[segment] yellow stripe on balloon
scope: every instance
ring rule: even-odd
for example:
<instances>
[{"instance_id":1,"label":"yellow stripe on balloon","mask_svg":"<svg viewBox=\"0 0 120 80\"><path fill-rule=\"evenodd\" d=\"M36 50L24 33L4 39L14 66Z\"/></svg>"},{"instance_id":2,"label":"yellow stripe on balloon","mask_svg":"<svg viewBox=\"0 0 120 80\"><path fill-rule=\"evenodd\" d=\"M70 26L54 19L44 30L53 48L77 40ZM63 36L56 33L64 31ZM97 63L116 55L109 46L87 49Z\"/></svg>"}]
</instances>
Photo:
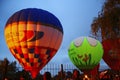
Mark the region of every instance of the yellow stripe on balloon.
<instances>
[{"instance_id":1,"label":"yellow stripe on balloon","mask_svg":"<svg viewBox=\"0 0 120 80\"><path fill-rule=\"evenodd\" d=\"M23 54L28 54L29 53L28 48L21 47L21 49Z\"/></svg>"},{"instance_id":2,"label":"yellow stripe on balloon","mask_svg":"<svg viewBox=\"0 0 120 80\"><path fill-rule=\"evenodd\" d=\"M37 63L38 62L38 58L34 58L34 63Z\"/></svg>"},{"instance_id":3,"label":"yellow stripe on balloon","mask_svg":"<svg viewBox=\"0 0 120 80\"><path fill-rule=\"evenodd\" d=\"M28 53L29 59L34 58L34 54Z\"/></svg>"},{"instance_id":4,"label":"yellow stripe on balloon","mask_svg":"<svg viewBox=\"0 0 120 80\"><path fill-rule=\"evenodd\" d=\"M20 55L21 54L16 54L16 56L19 60L21 58Z\"/></svg>"},{"instance_id":5,"label":"yellow stripe on balloon","mask_svg":"<svg viewBox=\"0 0 120 80\"><path fill-rule=\"evenodd\" d=\"M22 57L22 62L26 64L26 60L23 58Z\"/></svg>"},{"instance_id":6,"label":"yellow stripe on balloon","mask_svg":"<svg viewBox=\"0 0 120 80\"><path fill-rule=\"evenodd\" d=\"M6 28L5 26L5 39L7 43L9 48L14 47L14 45L12 37L13 37L12 34L11 28L11 24L9 24L9 26L8 24Z\"/></svg>"}]
</instances>

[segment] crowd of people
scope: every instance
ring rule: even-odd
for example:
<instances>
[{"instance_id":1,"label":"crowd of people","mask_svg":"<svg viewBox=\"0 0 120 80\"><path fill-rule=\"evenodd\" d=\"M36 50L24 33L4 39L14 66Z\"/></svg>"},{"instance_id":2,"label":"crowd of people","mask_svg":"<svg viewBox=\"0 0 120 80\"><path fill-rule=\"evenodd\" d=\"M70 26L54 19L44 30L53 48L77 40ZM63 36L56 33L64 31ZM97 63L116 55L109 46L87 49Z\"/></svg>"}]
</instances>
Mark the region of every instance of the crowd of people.
<instances>
[{"instance_id":1,"label":"crowd of people","mask_svg":"<svg viewBox=\"0 0 120 80\"><path fill-rule=\"evenodd\" d=\"M120 76L119 75L115 77L110 77L110 75L107 76L103 78L99 78L101 77L99 75L98 78L92 78L91 76L83 74L80 74L79 70L75 69L74 68L73 72L69 71L65 72L66 71L59 71L57 75L53 76L52 76L50 72L47 71L43 74L39 74L39 77L35 78L37 79L32 79L32 78L29 80L120 80ZM20 80L26 80L24 76L22 76L21 75ZM6 78L3 80L12 80L7 78Z\"/></svg>"},{"instance_id":2,"label":"crowd of people","mask_svg":"<svg viewBox=\"0 0 120 80\"><path fill-rule=\"evenodd\" d=\"M80 74L79 70L75 69L74 68L73 72L67 71L69 72L59 72L58 75L57 75L53 77L52 77L50 72L46 72L43 74L43 78L40 79L43 80L120 80L120 76L119 75L115 76L108 75L104 76L103 76L101 79L99 74L96 78L95 75L91 76L90 75Z\"/></svg>"},{"instance_id":3,"label":"crowd of people","mask_svg":"<svg viewBox=\"0 0 120 80\"><path fill-rule=\"evenodd\" d=\"M57 74L54 76L52 76L50 72L47 71L43 74L39 74L37 78L36 79L32 79L32 78L29 80L82 80L81 76L80 78L80 74L79 70L75 69L74 68L73 72L69 71L67 72L63 71L59 71L58 74ZM19 80L26 80L24 75L21 75ZM5 80L13 80L11 79L10 79L6 77L6 78L3 79Z\"/></svg>"},{"instance_id":4,"label":"crowd of people","mask_svg":"<svg viewBox=\"0 0 120 80\"><path fill-rule=\"evenodd\" d=\"M65 73L65 72L62 72L62 71L58 72L58 74L54 76L51 75L51 73L47 71L47 72L45 72L43 75L40 76L39 79L37 79L37 80L82 80L82 78L80 78L80 72L76 69L73 70L73 73L69 71ZM21 76L20 80L25 80L24 77ZM7 79L6 79L7 80ZM36 80L36 79L35 80Z\"/></svg>"},{"instance_id":5,"label":"crowd of people","mask_svg":"<svg viewBox=\"0 0 120 80\"><path fill-rule=\"evenodd\" d=\"M81 79L80 78L80 73L76 68L75 70L74 68L73 73L69 71L65 73L66 72L59 71L61 72L57 72L59 73L53 77L52 77L50 72L45 72L41 78L41 80L83 80Z\"/></svg>"}]
</instances>

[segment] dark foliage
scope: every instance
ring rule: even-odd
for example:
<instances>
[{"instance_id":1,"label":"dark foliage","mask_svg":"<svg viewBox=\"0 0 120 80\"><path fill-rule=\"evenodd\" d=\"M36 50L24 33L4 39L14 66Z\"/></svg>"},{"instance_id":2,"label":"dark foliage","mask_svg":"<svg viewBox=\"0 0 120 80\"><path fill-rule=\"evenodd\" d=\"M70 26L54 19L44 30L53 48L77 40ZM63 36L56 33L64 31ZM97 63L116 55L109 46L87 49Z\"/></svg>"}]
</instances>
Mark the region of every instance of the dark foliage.
<instances>
[{"instance_id":1,"label":"dark foliage","mask_svg":"<svg viewBox=\"0 0 120 80\"><path fill-rule=\"evenodd\" d=\"M101 37L103 41L105 39L119 38L120 36L120 0L106 0L103 6L101 11L99 12L98 17L95 17L91 25L91 31L94 36L98 38Z\"/></svg>"}]
</instances>

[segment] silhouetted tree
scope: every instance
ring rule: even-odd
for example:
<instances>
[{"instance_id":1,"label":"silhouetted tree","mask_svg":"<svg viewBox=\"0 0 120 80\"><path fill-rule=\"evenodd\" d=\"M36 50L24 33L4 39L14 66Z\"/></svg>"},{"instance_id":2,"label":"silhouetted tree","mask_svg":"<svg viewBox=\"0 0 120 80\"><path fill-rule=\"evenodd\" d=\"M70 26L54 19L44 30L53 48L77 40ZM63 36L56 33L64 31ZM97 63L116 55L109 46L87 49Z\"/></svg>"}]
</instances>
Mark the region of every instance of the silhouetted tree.
<instances>
[{"instance_id":1,"label":"silhouetted tree","mask_svg":"<svg viewBox=\"0 0 120 80\"><path fill-rule=\"evenodd\" d=\"M18 69L16 66L16 61L12 62L10 62L6 57L4 60L0 60L0 80L5 79L3 78L7 77L11 79L13 79L15 76L15 74Z\"/></svg>"},{"instance_id":2,"label":"silhouetted tree","mask_svg":"<svg viewBox=\"0 0 120 80\"><path fill-rule=\"evenodd\" d=\"M12 61L14 62L10 62L8 65L7 72L7 77L10 79L15 79L16 75L15 77L17 70L18 72L18 69L16 65L17 64L16 61Z\"/></svg>"},{"instance_id":3,"label":"silhouetted tree","mask_svg":"<svg viewBox=\"0 0 120 80\"><path fill-rule=\"evenodd\" d=\"M16 74L16 80L20 80L21 77L25 79L26 80L31 80L31 76L30 76L29 72L28 72L24 70L20 71L17 71Z\"/></svg>"},{"instance_id":4,"label":"silhouetted tree","mask_svg":"<svg viewBox=\"0 0 120 80\"><path fill-rule=\"evenodd\" d=\"M91 25L91 31L94 36L98 38L101 37L103 41L105 39L119 38L120 36L120 0L106 0L103 6L101 11L99 12L98 17L95 17Z\"/></svg>"},{"instance_id":5,"label":"silhouetted tree","mask_svg":"<svg viewBox=\"0 0 120 80\"><path fill-rule=\"evenodd\" d=\"M7 74L8 66L9 62L7 58L4 58L4 60L1 60L0 63L0 71L1 79L4 79L5 78Z\"/></svg>"}]
</instances>

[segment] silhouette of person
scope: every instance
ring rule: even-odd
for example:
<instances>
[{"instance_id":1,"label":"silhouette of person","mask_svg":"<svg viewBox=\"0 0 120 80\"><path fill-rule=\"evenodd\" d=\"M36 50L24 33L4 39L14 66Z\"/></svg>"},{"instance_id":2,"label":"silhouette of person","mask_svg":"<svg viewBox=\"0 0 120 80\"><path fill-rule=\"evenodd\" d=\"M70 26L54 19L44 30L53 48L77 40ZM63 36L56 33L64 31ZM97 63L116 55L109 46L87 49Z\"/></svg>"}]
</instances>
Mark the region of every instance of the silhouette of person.
<instances>
[{"instance_id":1,"label":"silhouette of person","mask_svg":"<svg viewBox=\"0 0 120 80\"><path fill-rule=\"evenodd\" d=\"M52 76L51 78L51 73L49 72L45 72L43 76L43 80L51 80Z\"/></svg>"},{"instance_id":2,"label":"silhouette of person","mask_svg":"<svg viewBox=\"0 0 120 80\"><path fill-rule=\"evenodd\" d=\"M81 80L79 79L80 73L77 69L76 69L74 69L73 72L72 79L75 80Z\"/></svg>"}]
</instances>

